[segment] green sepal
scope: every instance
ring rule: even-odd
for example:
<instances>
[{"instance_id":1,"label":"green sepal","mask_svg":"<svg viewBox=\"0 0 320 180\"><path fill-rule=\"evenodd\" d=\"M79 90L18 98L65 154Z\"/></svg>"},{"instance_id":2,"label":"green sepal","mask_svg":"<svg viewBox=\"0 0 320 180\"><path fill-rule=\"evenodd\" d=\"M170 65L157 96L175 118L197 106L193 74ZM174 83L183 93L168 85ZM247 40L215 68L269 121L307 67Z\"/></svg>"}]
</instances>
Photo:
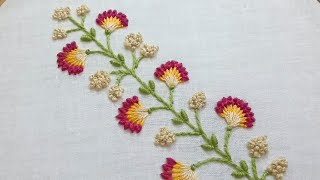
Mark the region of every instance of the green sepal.
<instances>
[{"instance_id":1,"label":"green sepal","mask_svg":"<svg viewBox=\"0 0 320 180\"><path fill-rule=\"evenodd\" d=\"M209 151L213 150L214 148L214 147L208 144L202 144L201 146L204 150Z\"/></svg>"},{"instance_id":2,"label":"green sepal","mask_svg":"<svg viewBox=\"0 0 320 180\"><path fill-rule=\"evenodd\" d=\"M149 90L143 87L140 87L139 89L140 93L145 94L150 94Z\"/></svg>"},{"instance_id":3,"label":"green sepal","mask_svg":"<svg viewBox=\"0 0 320 180\"><path fill-rule=\"evenodd\" d=\"M246 176L246 173L242 171L234 171L234 173L233 171L231 175L236 178L241 178Z\"/></svg>"},{"instance_id":4,"label":"green sepal","mask_svg":"<svg viewBox=\"0 0 320 180\"><path fill-rule=\"evenodd\" d=\"M189 121L189 119L187 113L186 114L185 110L181 110L180 114L182 118L185 122Z\"/></svg>"},{"instance_id":5,"label":"green sepal","mask_svg":"<svg viewBox=\"0 0 320 180\"><path fill-rule=\"evenodd\" d=\"M154 81L151 80L147 83L149 83L149 86L153 92L155 89L155 85Z\"/></svg>"},{"instance_id":6,"label":"green sepal","mask_svg":"<svg viewBox=\"0 0 320 180\"><path fill-rule=\"evenodd\" d=\"M240 163L240 165L243 170L247 172L248 170L248 166L246 162L247 161L241 160Z\"/></svg>"},{"instance_id":7,"label":"green sepal","mask_svg":"<svg viewBox=\"0 0 320 180\"><path fill-rule=\"evenodd\" d=\"M90 34L94 37L96 37L96 30L93 28L90 29Z\"/></svg>"},{"instance_id":8,"label":"green sepal","mask_svg":"<svg viewBox=\"0 0 320 180\"><path fill-rule=\"evenodd\" d=\"M176 118L171 119L173 123L178 125L179 124L183 124L183 122L180 118L174 117Z\"/></svg>"},{"instance_id":9,"label":"green sepal","mask_svg":"<svg viewBox=\"0 0 320 180\"><path fill-rule=\"evenodd\" d=\"M117 61L111 60L110 63L115 67L120 67L122 65Z\"/></svg>"},{"instance_id":10,"label":"green sepal","mask_svg":"<svg viewBox=\"0 0 320 180\"><path fill-rule=\"evenodd\" d=\"M80 41L88 42L92 41L92 38L90 36L86 35L82 35L80 39L82 40Z\"/></svg>"},{"instance_id":11,"label":"green sepal","mask_svg":"<svg viewBox=\"0 0 320 180\"><path fill-rule=\"evenodd\" d=\"M210 141L212 145L212 146L216 147L218 145L218 141L216 136L214 135L216 134L212 134L210 140Z\"/></svg>"},{"instance_id":12,"label":"green sepal","mask_svg":"<svg viewBox=\"0 0 320 180\"><path fill-rule=\"evenodd\" d=\"M118 54L118 60L122 62L126 61L125 60L124 56L122 54Z\"/></svg>"}]
</instances>

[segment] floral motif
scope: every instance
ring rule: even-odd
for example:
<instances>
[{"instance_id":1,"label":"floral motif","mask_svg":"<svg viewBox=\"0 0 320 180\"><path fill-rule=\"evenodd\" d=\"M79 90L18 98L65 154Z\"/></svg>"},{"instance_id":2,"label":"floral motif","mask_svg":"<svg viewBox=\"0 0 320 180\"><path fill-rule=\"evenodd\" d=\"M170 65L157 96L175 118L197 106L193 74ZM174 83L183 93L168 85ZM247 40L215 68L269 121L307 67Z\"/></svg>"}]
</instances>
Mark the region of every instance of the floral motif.
<instances>
[{"instance_id":1,"label":"floral motif","mask_svg":"<svg viewBox=\"0 0 320 180\"><path fill-rule=\"evenodd\" d=\"M120 98L122 97L124 90L121 86L117 85L113 85L115 86L110 87L109 92L109 96L108 96L112 101L116 101Z\"/></svg>"},{"instance_id":2,"label":"floral motif","mask_svg":"<svg viewBox=\"0 0 320 180\"><path fill-rule=\"evenodd\" d=\"M147 108L143 107L137 96L133 96L132 98L128 98L122 103L122 107L118 109L119 113L116 117L119 121L120 125L124 126L124 129L130 129L132 133L133 132L139 133L141 131L142 127L144 124L145 120L149 114Z\"/></svg>"},{"instance_id":3,"label":"floral motif","mask_svg":"<svg viewBox=\"0 0 320 180\"><path fill-rule=\"evenodd\" d=\"M100 90L107 87L109 84L111 80L110 74L108 72L104 71L97 71L97 72L89 77L90 83L90 88L93 89Z\"/></svg>"},{"instance_id":4,"label":"floral motif","mask_svg":"<svg viewBox=\"0 0 320 180\"><path fill-rule=\"evenodd\" d=\"M254 138L249 141L248 144L248 148L252 157L259 158L263 155L267 153L268 149L267 138L267 136L261 136Z\"/></svg>"},{"instance_id":5,"label":"floral motif","mask_svg":"<svg viewBox=\"0 0 320 180\"><path fill-rule=\"evenodd\" d=\"M166 161L166 163L162 165L163 171L161 174L161 177L165 180L196 180L198 179L195 172L191 169L191 166L187 165L186 165L171 158L167 158Z\"/></svg>"},{"instance_id":6,"label":"floral motif","mask_svg":"<svg viewBox=\"0 0 320 180\"><path fill-rule=\"evenodd\" d=\"M168 61L164 64L157 68L154 74L155 76L166 83L168 87L173 88L175 88L176 87L178 83L185 82L189 80L188 73L182 63L178 62L174 60L170 60L172 61Z\"/></svg>"},{"instance_id":7,"label":"floral motif","mask_svg":"<svg viewBox=\"0 0 320 180\"><path fill-rule=\"evenodd\" d=\"M59 7L61 8L56 8L54 11L54 15L53 13L52 18L58 21L66 20L70 15L70 11L71 11L69 7Z\"/></svg>"},{"instance_id":8,"label":"floral motif","mask_svg":"<svg viewBox=\"0 0 320 180\"><path fill-rule=\"evenodd\" d=\"M111 9L109 10L99 14L95 22L108 32L110 33L117 29L125 27L129 26L128 25L128 20L126 15L120 12L117 12L117 10L111 10Z\"/></svg>"},{"instance_id":9,"label":"floral motif","mask_svg":"<svg viewBox=\"0 0 320 180\"><path fill-rule=\"evenodd\" d=\"M220 101L217 102L217 106L215 108L216 112L223 118L224 118L229 127L241 127L248 128L252 127L254 122L255 122L254 114L255 113L251 112L251 109L246 102L238 98L234 98L230 96L227 98L223 97Z\"/></svg>"},{"instance_id":10,"label":"floral motif","mask_svg":"<svg viewBox=\"0 0 320 180\"><path fill-rule=\"evenodd\" d=\"M61 68L62 72L63 71L67 70L69 74L74 74L74 75L78 74L82 72L84 68L85 62L87 55L85 52L85 50L79 49L76 43L74 42L72 42L68 44L63 48L63 51L57 54L58 59L57 57L58 68Z\"/></svg>"},{"instance_id":11,"label":"floral motif","mask_svg":"<svg viewBox=\"0 0 320 180\"><path fill-rule=\"evenodd\" d=\"M175 142L175 134L167 128L166 127L162 127L162 129L161 127L158 134L156 134L155 139L155 144L162 146L166 146L170 145Z\"/></svg>"},{"instance_id":12,"label":"floral motif","mask_svg":"<svg viewBox=\"0 0 320 180\"><path fill-rule=\"evenodd\" d=\"M286 171L288 167L288 162L285 158L281 157L280 158L273 160L271 164L269 165L267 169L269 173L270 174L275 177L276 180L282 180L283 176Z\"/></svg>"},{"instance_id":13,"label":"floral motif","mask_svg":"<svg viewBox=\"0 0 320 180\"><path fill-rule=\"evenodd\" d=\"M60 28L55 29L53 30L52 39L55 40L59 39L63 39L67 37L67 34L65 30Z\"/></svg>"},{"instance_id":14,"label":"floral motif","mask_svg":"<svg viewBox=\"0 0 320 180\"><path fill-rule=\"evenodd\" d=\"M76 9L76 11L78 16L84 16L90 12L90 10L88 6L86 5L82 5L80 6Z\"/></svg>"},{"instance_id":15,"label":"floral motif","mask_svg":"<svg viewBox=\"0 0 320 180\"><path fill-rule=\"evenodd\" d=\"M132 51L133 51L138 48L139 48L143 41L143 38L141 34L139 33L131 33L125 37L125 39L124 46L128 49Z\"/></svg>"},{"instance_id":16,"label":"floral motif","mask_svg":"<svg viewBox=\"0 0 320 180\"><path fill-rule=\"evenodd\" d=\"M195 93L189 101L189 104L190 108L195 109L199 109L203 108L206 104L206 96L204 92L198 92L196 93Z\"/></svg>"},{"instance_id":17,"label":"floral motif","mask_svg":"<svg viewBox=\"0 0 320 180\"><path fill-rule=\"evenodd\" d=\"M155 56L159 49L159 47L154 45L152 45L144 44L141 49L140 52L140 53L143 57L150 58L154 57Z\"/></svg>"}]
</instances>

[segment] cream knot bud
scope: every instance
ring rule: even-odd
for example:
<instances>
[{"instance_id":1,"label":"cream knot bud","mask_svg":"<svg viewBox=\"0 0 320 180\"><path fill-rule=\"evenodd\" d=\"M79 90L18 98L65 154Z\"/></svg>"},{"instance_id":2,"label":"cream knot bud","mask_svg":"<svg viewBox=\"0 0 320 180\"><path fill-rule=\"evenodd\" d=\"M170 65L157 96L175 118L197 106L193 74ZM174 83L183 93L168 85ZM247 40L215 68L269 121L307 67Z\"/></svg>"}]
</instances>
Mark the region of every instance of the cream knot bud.
<instances>
[{"instance_id":1,"label":"cream knot bud","mask_svg":"<svg viewBox=\"0 0 320 180\"><path fill-rule=\"evenodd\" d=\"M59 7L61 8L56 8L54 11L54 15L53 13L52 18L58 21L60 21L64 20L68 18L70 14L70 8L68 7Z\"/></svg>"},{"instance_id":2,"label":"cream knot bud","mask_svg":"<svg viewBox=\"0 0 320 180\"><path fill-rule=\"evenodd\" d=\"M141 34L139 33L131 33L125 37L125 39L124 46L128 49L132 51L133 51L138 48L139 48L143 41L143 38Z\"/></svg>"},{"instance_id":3,"label":"cream knot bud","mask_svg":"<svg viewBox=\"0 0 320 180\"><path fill-rule=\"evenodd\" d=\"M80 6L76 9L76 11L78 16L84 16L90 12L90 10L88 6L86 5L82 5Z\"/></svg>"},{"instance_id":4,"label":"cream knot bud","mask_svg":"<svg viewBox=\"0 0 320 180\"><path fill-rule=\"evenodd\" d=\"M90 81L90 87L91 89L100 90L108 86L111 80L110 74L104 71L97 71L97 72L89 77Z\"/></svg>"},{"instance_id":5,"label":"cream knot bud","mask_svg":"<svg viewBox=\"0 0 320 180\"><path fill-rule=\"evenodd\" d=\"M175 134L168 129L169 128L163 127L161 128L160 129L158 134L156 134L155 139L155 144L162 146L166 146L170 145L175 142Z\"/></svg>"},{"instance_id":6,"label":"cream knot bud","mask_svg":"<svg viewBox=\"0 0 320 180\"><path fill-rule=\"evenodd\" d=\"M189 107L193 109L199 109L203 108L206 104L206 96L204 92L199 92L195 93L189 101Z\"/></svg>"},{"instance_id":7,"label":"cream knot bud","mask_svg":"<svg viewBox=\"0 0 320 180\"><path fill-rule=\"evenodd\" d=\"M282 180L283 176L286 171L288 167L288 162L285 158L281 157L280 158L273 160L271 164L269 165L267 169L268 173L275 177L276 180Z\"/></svg>"},{"instance_id":8,"label":"cream knot bud","mask_svg":"<svg viewBox=\"0 0 320 180\"><path fill-rule=\"evenodd\" d=\"M58 29L54 29L53 32L52 39L55 40L59 39L63 39L67 37L67 34L65 30L64 29L56 28Z\"/></svg>"},{"instance_id":9,"label":"cream knot bud","mask_svg":"<svg viewBox=\"0 0 320 180\"><path fill-rule=\"evenodd\" d=\"M144 44L141 49L140 52L142 56L147 58L151 58L155 56L159 49L159 47L154 45L152 45Z\"/></svg>"},{"instance_id":10,"label":"cream knot bud","mask_svg":"<svg viewBox=\"0 0 320 180\"><path fill-rule=\"evenodd\" d=\"M259 158L263 155L267 153L268 149L267 138L267 136L260 136L255 138L254 138L249 141L247 145L248 148L251 156L255 158Z\"/></svg>"},{"instance_id":11,"label":"cream knot bud","mask_svg":"<svg viewBox=\"0 0 320 180\"><path fill-rule=\"evenodd\" d=\"M115 86L110 87L109 91L109 95L108 96L112 101L116 101L120 98L122 97L124 90L121 86L117 85L113 85Z\"/></svg>"}]
</instances>

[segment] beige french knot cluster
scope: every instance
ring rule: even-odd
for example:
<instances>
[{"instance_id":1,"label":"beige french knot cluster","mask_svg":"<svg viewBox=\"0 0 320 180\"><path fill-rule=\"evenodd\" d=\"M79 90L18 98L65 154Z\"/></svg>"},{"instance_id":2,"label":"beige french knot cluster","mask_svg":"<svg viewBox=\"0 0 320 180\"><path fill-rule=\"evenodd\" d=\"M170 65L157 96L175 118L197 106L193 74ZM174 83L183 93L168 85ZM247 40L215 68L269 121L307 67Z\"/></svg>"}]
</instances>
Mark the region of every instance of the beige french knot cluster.
<instances>
[{"instance_id":1,"label":"beige french knot cluster","mask_svg":"<svg viewBox=\"0 0 320 180\"><path fill-rule=\"evenodd\" d=\"M142 56L147 58L151 58L155 56L159 49L159 47L154 45L152 45L144 44L141 49L140 52Z\"/></svg>"},{"instance_id":2,"label":"beige french knot cluster","mask_svg":"<svg viewBox=\"0 0 320 180\"><path fill-rule=\"evenodd\" d=\"M112 101L116 101L122 97L124 90L121 86L117 85L113 85L115 86L110 87L109 91L109 95L108 96Z\"/></svg>"},{"instance_id":3,"label":"beige french knot cluster","mask_svg":"<svg viewBox=\"0 0 320 180\"><path fill-rule=\"evenodd\" d=\"M90 81L90 87L91 89L100 90L108 86L111 80L110 74L105 71L97 71L97 72L89 77Z\"/></svg>"},{"instance_id":4,"label":"beige french knot cluster","mask_svg":"<svg viewBox=\"0 0 320 180\"><path fill-rule=\"evenodd\" d=\"M57 28L53 30L53 32L52 39L55 40L59 39L63 39L67 37L67 34L65 30L60 28Z\"/></svg>"},{"instance_id":5,"label":"beige french knot cluster","mask_svg":"<svg viewBox=\"0 0 320 180\"><path fill-rule=\"evenodd\" d=\"M90 12L90 10L88 6L86 5L82 5L80 6L76 9L76 11L78 16L84 16Z\"/></svg>"},{"instance_id":6,"label":"beige french knot cluster","mask_svg":"<svg viewBox=\"0 0 320 180\"><path fill-rule=\"evenodd\" d=\"M125 39L124 46L128 49L132 51L133 51L138 48L140 47L143 42L143 38L141 34L139 33L131 33L125 37Z\"/></svg>"},{"instance_id":7,"label":"beige french knot cluster","mask_svg":"<svg viewBox=\"0 0 320 180\"><path fill-rule=\"evenodd\" d=\"M255 158L259 158L263 155L267 153L268 151L267 136L260 136L255 138L254 138L249 141L247 145L251 156Z\"/></svg>"},{"instance_id":8,"label":"beige french knot cluster","mask_svg":"<svg viewBox=\"0 0 320 180\"><path fill-rule=\"evenodd\" d=\"M283 177L288 167L288 162L284 157L280 157L280 158L273 160L271 164L268 166L267 170L270 175L274 176L276 180L282 180Z\"/></svg>"},{"instance_id":9,"label":"beige french knot cluster","mask_svg":"<svg viewBox=\"0 0 320 180\"><path fill-rule=\"evenodd\" d=\"M70 11L71 11L69 7L59 7L61 8L57 8L54 10L54 14L52 16L53 19L60 21L67 19L70 15Z\"/></svg>"},{"instance_id":10,"label":"beige french knot cluster","mask_svg":"<svg viewBox=\"0 0 320 180\"><path fill-rule=\"evenodd\" d=\"M175 142L175 134L172 132L166 127L162 127L162 129L161 127L158 134L156 134L155 139L155 144L162 146L166 146L170 145Z\"/></svg>"},{"instance_id":11,"label":"beige french knot cluster","mask_svg":"<svg viewBox=\"0 0 320 180\"><path fill-rule=\"evenodd\" d=\"M204 92L198 92L196 93L195 93L189 101L189 104L190 108L195 109L199 109L203 108L206 104L206 96Z\"/></svg>"}]
</instances>

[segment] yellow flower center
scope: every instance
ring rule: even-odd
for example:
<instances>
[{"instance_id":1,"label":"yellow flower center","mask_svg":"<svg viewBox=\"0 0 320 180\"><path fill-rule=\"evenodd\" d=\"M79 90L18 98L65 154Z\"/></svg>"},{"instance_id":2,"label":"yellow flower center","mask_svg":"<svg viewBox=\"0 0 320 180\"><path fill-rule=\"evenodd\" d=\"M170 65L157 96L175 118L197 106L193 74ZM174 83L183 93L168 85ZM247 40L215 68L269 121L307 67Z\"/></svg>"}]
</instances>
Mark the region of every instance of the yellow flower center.
<instances>
[{"instance_id":1,"label":"yellow flower center","mask_svg":"<svg viewBox=\"0 0 320 180\"><path fill-rule=\"evenodd\" d=\"M105 19L104 20L102 24L102 27L108 31L111 32L118 28L122 28L123 26L120 20L116 17L108 17Z\"/></svg>"},{"instance_id":2,"label":"yellow flower center","mask_svg":"<svg viewBox=\"0 0 320 180\"><path fill-rule=\"evenodd\" d=\"M70 64L73 65L80 66L84 66L84 65L87 55L85 52L85 50L83 50L76 48L78 49L75 49L68 53L65 60Z\"/></svg>"},{"instance_id":3,"label":"yellow flower center","mask_svg":"<svg viewBox=\"0 0 320 180\"><path fill-rule=\"evenodd\" d=\"M142 102L138 102L138 103L133 104L128 110L126 113L127 117L128 118L130 122L135 123L142 125L143 125L146 118L149 115L148 110L148 109L143 107L141 103Z\"/></svg>"},{"instance_id":4,"label":"yellow flower center","mask_svg":"<svg viewBox=\"0 0 320 180\"><path fill-rule=\"evenodd\" d=\"M159 78L164 81L165 81L168 86L168 87L172 88L176 87L176 86L180 81L181 83L181 78L180 73L177 69L176 67L168 69L164 72L164 74Z\"/></svg>"},{"instance_id":5,"label":"yellow flower center","mask_svg":"<svg viewBox=\"0 0 320 180\"><path fill-rule=\"evenodd\" d=\"M246 122L246 118L244 113L243 112L238 106L234 105L228 105L228 106L224 108L223 113L219 114L221 115L221 117L225 118L226 121L229 126L234 127L240 126L245 127L244 123Z\"/></svg>"}]
</instances>

